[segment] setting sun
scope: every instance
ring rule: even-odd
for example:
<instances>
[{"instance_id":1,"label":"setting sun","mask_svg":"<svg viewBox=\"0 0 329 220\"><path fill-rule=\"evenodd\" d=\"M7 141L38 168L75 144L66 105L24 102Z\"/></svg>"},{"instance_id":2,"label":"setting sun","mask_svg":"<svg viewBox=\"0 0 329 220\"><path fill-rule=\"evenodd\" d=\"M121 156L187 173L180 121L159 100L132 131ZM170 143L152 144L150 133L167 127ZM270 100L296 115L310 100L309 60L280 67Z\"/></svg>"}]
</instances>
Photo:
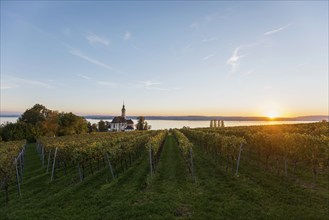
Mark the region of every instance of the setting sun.
<instances>
[{"instance_id":1,"label":"setting sun","mask_svg":"<svg viewBox=\"0 0 329 220\"><path fill-rule=\"evenodd\" d=\"M274 119L278 117L279 115L279 114L275 112L271 112L266 115L266 116L271 119Z\"/></svg>"}]
</instances>

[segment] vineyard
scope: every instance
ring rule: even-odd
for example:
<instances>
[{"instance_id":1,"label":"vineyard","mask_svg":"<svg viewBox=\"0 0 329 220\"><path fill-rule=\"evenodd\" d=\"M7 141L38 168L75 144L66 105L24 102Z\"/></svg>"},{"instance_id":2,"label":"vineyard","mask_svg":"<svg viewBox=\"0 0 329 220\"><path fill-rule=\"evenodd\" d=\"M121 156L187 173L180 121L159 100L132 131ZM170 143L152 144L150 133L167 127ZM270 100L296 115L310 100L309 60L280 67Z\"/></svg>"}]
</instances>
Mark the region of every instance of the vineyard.
<instances>
[{"instance_id":1,"label":"vineyard","mask_svg":"<svg viewBox=\"0 0 329 220\"><path fill-rule=\"evenodd\" d=\"M36 219L49 218L92 219L96 218L115 219L170 219L174 218L209 219L280 219L284 218L295 219L326 219L328 211L329 139L329 123L311 123L307 124L264 126L197 128L192 130L188 128L158 131L139 131L115 133L96 133L57 137L42 137L34 144L27 145L23 142L1 142L0 153L0 172L1 181L0 212L5 213L4 219L29 218Z\"/></svg>"},{"instance_id":2,"label":"vineyard","mask_svg":"<svg viewBox=\"0 0 329 220\"><path fill-rule=\"evenodd\" d=\"M237 161L237 171L239 161L238 159L241 154L242 146L244 150L244 156L249 161L256 161L258 168L268 171L276 172L279 176L282 172L286 177L291 176L298 179L303 178L304 172L297 172L309 170L312 175L313 184L316 184L318 174L321 173L323 178L328 173L329 163L329 127L328 123L317 123L313 124L286 125L274 126L261 126L235 127L224 129L212 128L214 129L183 129L183 132L192 140L193 140L207 152L212 155L215 160L227 158L226 171L230 162L232 165ZM304 181L310 181L310 178L304 178Z\"/></svg>"}]
</instances>

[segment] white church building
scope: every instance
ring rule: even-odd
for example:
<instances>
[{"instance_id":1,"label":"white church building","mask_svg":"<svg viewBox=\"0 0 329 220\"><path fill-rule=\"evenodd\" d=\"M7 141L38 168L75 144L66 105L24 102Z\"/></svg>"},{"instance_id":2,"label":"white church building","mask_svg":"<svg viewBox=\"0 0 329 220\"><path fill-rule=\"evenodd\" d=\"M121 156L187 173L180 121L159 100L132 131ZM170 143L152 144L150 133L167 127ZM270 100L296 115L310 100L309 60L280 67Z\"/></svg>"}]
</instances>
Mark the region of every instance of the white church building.
<instances>
[{"instance_id":1,"label":"white church building","mask_svg":"<svg viewBox=\"0 0 329 220\"><path fill-rule=\"evenodd\" d=\"M134 122L130 119L126 119L126 111L124 103L121 112L121 116L118 116L114 117L110 124L109 130L112 131L130 131L134 130Z\"/></svg>"}]
</instances>

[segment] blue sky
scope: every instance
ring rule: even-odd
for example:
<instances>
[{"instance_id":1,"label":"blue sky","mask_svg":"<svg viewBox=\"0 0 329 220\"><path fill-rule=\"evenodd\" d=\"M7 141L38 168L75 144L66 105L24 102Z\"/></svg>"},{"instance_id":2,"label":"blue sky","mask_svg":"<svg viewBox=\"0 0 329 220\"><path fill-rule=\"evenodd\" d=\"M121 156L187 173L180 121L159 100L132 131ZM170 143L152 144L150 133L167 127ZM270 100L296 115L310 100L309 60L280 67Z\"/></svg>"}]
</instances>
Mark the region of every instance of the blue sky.
<instances>
[{"instance_id":1,"label":"blue sky","mask_svg":"<svg viewBox=\"0 0 329 220\"><path fill-rule=\"evenodd\" d=\"M94 2L78 1L37 2L1 1L1 112L21 112L39 102L52 110L71 111L78 114L119 114L124 100L128 115L236 115L249 116L262 115L285 116L328 114L328 1L310 2L257 1L251 2L199 2L195 1L187 2L151 2L147 1L115 2L98 1Z\"/></svg>"}]
</instances>

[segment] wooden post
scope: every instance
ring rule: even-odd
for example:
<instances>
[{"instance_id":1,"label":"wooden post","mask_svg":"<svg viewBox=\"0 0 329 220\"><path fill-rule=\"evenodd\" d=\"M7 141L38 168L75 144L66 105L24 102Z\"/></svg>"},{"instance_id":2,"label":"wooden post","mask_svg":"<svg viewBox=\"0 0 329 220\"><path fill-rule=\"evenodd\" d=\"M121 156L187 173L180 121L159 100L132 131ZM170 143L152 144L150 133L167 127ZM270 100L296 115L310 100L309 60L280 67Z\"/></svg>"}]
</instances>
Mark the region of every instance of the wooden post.
<instances>
[{"instance_id":1,"label":"wooden post","mask_svg":"<svg viewBox=\"0 0 329 220\"><path fill-rule=\"evenodd\" d=\"M48 161L46 173L48 173L48 170L50 165L51 153L52 149L50 149L48 157Z\"/></svg>"},{"instance_id":2,"label":"wooden post","mask_svg":"<svg viewBox=\"0 0 329 220\"><path fill-rule=\"evenodd\" d=\"M16 177L18 189L18 193L20 197L21 195L20 184L19 180L19 176L17 162L17 158L15 158L15 162L16 172Z\"/></svg>"},{"instance_id":3,"label":"wooden post","mask_svg":"<svg viewBox=\"0 0 329 220\"><path fill-rule=\"evenodd\" d=\"M80 181L81 183L83 180L83 176L81 172L80 163L79 161L78 164L78 170Z\"/></svg>"},{"instance_id":4,"label":"wooden post","mask_svg":"<svg viewBox=\"0 0 329 220\"><path fill-rule=\"evenodd\" d=\"M287 177L288 176L287 169L287 159L285 157L284 161L285 165L285 176Z\"/></svg>"},{"instance_id":5,"label":"wooden post","mask_svg":"<svg viewBox=\"0 0 329 220\"><path fill-rule=\"evenodd\" d=\"M150 169L151 177L153 174L153 169L152 154L152 150L150 147L149 151L149 155Z\"/></svg>"},{"instance_id":6,"label":"wooden post","mask_svg":"<svg viewBox=\"0 0 329 220\"><path fill-rule=\"evenodd\" d=\"M56 147L54 155L53 164L52 170L51 181L53 180L54 176L55 168L56 160L57 152L58 148Z\"/></svg>"},{"instance_id":7,"label":"wooden post","mask_svg":"<svg viewBox=\"0 0 329 220\"><path fill-rule=\"evenodd\" d=\"M22 152L22 157L21 155L22 159L21 157L22 163L23 168L24 166L24 164L25 160L24 162L25 151L26 143L23 147Z\"/></svg>"},{"instance_id":8,"label":"wooden post","mask_svg":"<svg viewBox=\"0 0 329 220\"><path fill-rule=\"evenodd\" d=\"M241 142L240 144L240 148L238 156L237 164L236 171L235 175L238 176L238 172L240 161L241 153L243 144Z\"/></svg>"},{"instance_id":9,"label":"wooden post","mask_svg":"<svg viewBox=\"0 0 329 220\"><path fill-rule=\"evenodd\" d=\"M112 166L110 162L109 156L107 152L106 151L106 156L108 163L109 169L111 173L113 179L115 179L115 178Z\"/></svg>"},{"instance_id":10,"label":"wooden post","mask_svg":"<svg viewBox=\"0 0 329 220\"><path fill-rule=\"evenodd\" d=\"M23 173L22 160L22 151L19 155L20 167L20 177L22 183L23 177Z\"/></svg>"},{"instance_id":11,"label":"wooden post","mask_svg":"<svg viewBox=\"0 0 329 220\"><path fill-rule=\"evenodd\" d=\"M195 182L194 168L193 159L193 155L192 148L190 148L189 151L190 156L191 170L192 177L194 182Z\"/></svg>"},{"instance_id":12,"label":"wooden post","mask_svg":"<svg viewBox=\"0 0 329 220\"><path fill-rule=\"evenodd\" d=\"M41 153L42 157L42 166L44 166L44 159L45 155L43 154L45 154L44 150L44 146L41 146L42 152L41 150L42 154Z\"/></svg>"}]
</instances>

